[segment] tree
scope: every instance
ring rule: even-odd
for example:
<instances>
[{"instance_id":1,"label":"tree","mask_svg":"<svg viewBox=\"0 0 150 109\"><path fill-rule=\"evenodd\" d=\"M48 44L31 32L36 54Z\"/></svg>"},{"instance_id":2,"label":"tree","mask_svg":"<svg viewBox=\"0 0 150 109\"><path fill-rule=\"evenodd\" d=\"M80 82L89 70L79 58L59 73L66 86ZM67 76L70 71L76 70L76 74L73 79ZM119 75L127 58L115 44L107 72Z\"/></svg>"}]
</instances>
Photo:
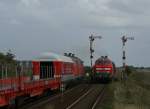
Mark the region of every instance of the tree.
<instances>
[{"instance_id":1,"label":"tree","mask_svg":"<svg viewBox=\"0 0 150 109\"><path fill-rule=\"evenodd\" d=\"M0 59L4 59L4 57L5 57L3 53L0 53Z\"/></svg>"},{"instance_id":2,"label":"tree","mask_svg":"<svg viewBox=\"0 0 150 109\"><path fill-rule=\"evenodd\" d=\"M15 55L11 52L13 51L9 50L8 51L6 54L6 60L9 62L14 61Z\"/></svg>"},{"instance_id":3,"label":"tree","mask_svg":"<svg viewBox=\"0 0 150 109\"><path fill-rule=\"evenodd\" d=\"M5 54L1 52L0 53L0 63L4 63L2 64L6 63L4 64L8 63L12 63L16 62L14 58L15 58L15 56L11 51L10 49L6 54Z\"/></svg>"}]
</instances>

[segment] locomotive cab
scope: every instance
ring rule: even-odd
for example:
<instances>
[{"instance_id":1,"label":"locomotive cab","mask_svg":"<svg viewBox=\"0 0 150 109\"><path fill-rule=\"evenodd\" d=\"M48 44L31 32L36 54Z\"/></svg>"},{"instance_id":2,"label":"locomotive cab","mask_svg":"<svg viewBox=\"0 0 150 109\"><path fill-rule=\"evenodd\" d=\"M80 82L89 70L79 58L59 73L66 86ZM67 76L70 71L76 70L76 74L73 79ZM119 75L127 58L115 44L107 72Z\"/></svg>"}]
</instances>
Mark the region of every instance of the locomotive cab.
<instances>
[{"instance_id":1,"label":"locomotive cab","mask_svg":"<svg viewBox=\"0 0 150 109\"><path fill-rule=\"evenodd\" d=\"M99 80L107 80L112 79L114 75L114 71L115 69L112 61L106 56L105 57L103 56L97 60L96 60L93 70L94 68L94 79Z\"/></svg>"}]
</instances>

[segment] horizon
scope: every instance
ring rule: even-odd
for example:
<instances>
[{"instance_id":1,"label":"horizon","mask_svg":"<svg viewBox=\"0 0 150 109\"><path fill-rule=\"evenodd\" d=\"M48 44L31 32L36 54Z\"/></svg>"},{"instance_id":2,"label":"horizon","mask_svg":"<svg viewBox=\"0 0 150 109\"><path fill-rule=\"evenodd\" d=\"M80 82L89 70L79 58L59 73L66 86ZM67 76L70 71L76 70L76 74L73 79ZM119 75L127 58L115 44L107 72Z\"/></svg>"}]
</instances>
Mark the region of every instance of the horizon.
<instances>
[{"instance_id":1,"label":"horizon","mask_svg":"<svg viewBox=\"0 0 150 109\"><path fill-rule=\"evenodd\" d=\"M95 57L94 60L103 55L107 55L115 62L117 66L122 66L122 46L121 37L124 35L130 37L135 37L135 41L128 41L126 45L126 63L130 65L139 66L143 66L148 67L150 64L149 57L150 53L148 50L150 47L149 27L150 27L149 19L150 13L149 11L150 7L149 8L150 1L145 0L141 1L137 0L132 1L130 0L115 0L95 0L91 1L87 0L54 0L14 0L12 1L8 0L0 1L0 39L0 52L7 52L10 48L17 57L17 59L22 59L26 60L36 58L40 53L47 52L54 52L60 54L67 52L71 52L75 54L84 61L86 65L90 65L89 37L91 34L98 35L104 37L100 40L96 40L94 44L95 53L94 54Z\"/></svg>"}]
</instances>

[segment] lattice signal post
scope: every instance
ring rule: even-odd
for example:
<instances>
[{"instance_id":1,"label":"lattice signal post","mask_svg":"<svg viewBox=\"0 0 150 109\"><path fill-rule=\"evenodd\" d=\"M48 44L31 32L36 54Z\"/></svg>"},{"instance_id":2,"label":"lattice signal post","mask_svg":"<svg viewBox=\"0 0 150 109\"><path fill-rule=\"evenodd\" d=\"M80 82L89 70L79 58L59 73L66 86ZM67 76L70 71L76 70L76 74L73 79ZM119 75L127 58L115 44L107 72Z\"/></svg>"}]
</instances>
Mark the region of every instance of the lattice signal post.
<instances>
[{"instance_id":1,"label":"lattice signal post","mask_svg":"<svg viewBox=\"0 0 150 109\"><path fill-rule=\"evenodd\" d=\"M123 66L122 77L123 81L127 76L125 72L126 68L126 58L125 45L128 40L134 40L134 37L128 37L124 36L120 39L122 39L122 44L123 44L122 48L123 54L122 58Z\"/></svg>"},{"instance_id":2,"label":"lattice signal post","mask_svg":"<svg viewBox=\"0 0 150 109\"><path fill-rule=\"evenodd\" d=\"M91 65L91 69L93 65L93 55L94 51L93 44L94 40L98 38L99 39L103 38L101 37L103 36L94 36L92 33L90 37L89 35L90 45L90 55Z\"/></svg>"}]
</instances>

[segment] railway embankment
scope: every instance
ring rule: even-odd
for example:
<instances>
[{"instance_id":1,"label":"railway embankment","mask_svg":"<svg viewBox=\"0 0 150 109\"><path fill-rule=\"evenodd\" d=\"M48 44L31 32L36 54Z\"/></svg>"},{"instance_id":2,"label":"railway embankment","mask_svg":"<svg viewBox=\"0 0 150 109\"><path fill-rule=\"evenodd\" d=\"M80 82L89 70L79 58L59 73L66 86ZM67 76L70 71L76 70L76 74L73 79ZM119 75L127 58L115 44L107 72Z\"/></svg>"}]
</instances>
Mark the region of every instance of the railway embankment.
<instances>
[{"instance_id":1,"label":"railway embankment","mask_svg":"<svg viewBox=\"0 0 150 109\"><path fill-rule=\"evenodd\" d=\"M114 97L113 108L116 109L149 109L150 105L150 72L141 72L139 71L137 72L138 71L134 72L130 75L126 81L121 82L121 81L114 83L113 82L113 86L115 86L113 90L114 90Z\"/></svg>"},{"instance_id":2,"label":"railway embankment","mask_svg":"<svg viewBox=\"0 0 150 109\"><path fill-rule=\"evenodd\" d=\"M118 80L117 82L113 82L108 85L107 90L105 94L105 96L103 100L99 106L98 106L99 108L97 109L149 109L150 105L150 70L149 72L139 71L135 71L133 72L132 72L126 81L124 81Z\"/></svg>"}]
</instances>

